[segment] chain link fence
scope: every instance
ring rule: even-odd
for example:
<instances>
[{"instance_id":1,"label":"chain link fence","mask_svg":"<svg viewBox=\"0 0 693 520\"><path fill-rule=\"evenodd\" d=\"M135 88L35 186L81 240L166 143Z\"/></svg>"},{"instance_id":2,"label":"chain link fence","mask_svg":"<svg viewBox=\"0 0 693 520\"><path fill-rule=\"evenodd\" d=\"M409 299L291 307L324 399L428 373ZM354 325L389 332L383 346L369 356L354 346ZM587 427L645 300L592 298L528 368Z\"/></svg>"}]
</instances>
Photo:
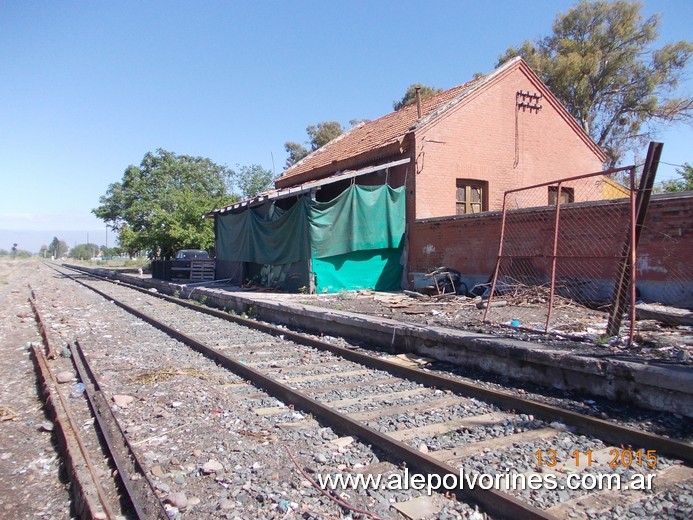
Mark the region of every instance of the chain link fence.
<instances>
[{"instance_id":1,"label":"chain link fence","mask_svg":"<svg viewBox=\"0 0 693 520\"><path fill-rule=\"evenodd\" d=\"M633 179L634 166L564 179L506 192L504 198L500 247L483 321L505 322L509 315L500 308L510 306L513 314L510 324L531 329L556 332L565 323L585 319L590 321L583 327L606 330L608 314L624 272L634 272L635 252L630 249L635 223ZM628 185L614 181L611 176L617 173ZM627 293L632 295L636 289L625 280ZM583 309L596 311L587 318L581 318Z\"/></svg>"}]
</instances>

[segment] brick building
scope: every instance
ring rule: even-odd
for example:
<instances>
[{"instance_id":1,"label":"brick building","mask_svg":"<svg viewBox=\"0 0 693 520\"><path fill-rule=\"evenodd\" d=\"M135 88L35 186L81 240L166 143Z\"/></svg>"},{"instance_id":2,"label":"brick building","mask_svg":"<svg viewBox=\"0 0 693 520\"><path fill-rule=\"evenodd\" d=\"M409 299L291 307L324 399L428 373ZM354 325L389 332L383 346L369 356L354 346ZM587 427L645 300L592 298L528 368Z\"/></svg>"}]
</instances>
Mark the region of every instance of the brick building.
<instances>
[{"instance_id":1,"label":"brick building","mask_svg":"<svg viewBox=\"0 0 693 520\"><path fill-rule=\"evenodd\" d=\"M408 248L407 244L417 244L426 237L416 236L424 227L415 224L423 219L478 213L500 209L505 190L601 170L605 155L522 59L518 57L488 74L351 129L286 170L275 182L277 190L246 202L250 206L271 199L279 201L283 196L295 193L310 193L317 202L333 200L352 185L375 186L386 184L403 191L407 230L399 263L404 267L401 286L409 285L407 272L425 267L418 260L418 253ZM595 194L595 180L566 183L561 189L561 199L572 203L588 200ZM547 186L545 204L559 195ZM372 268L392 268L391 261ZM607 188L615 193L622 193L611 183ZM399 253L394 250L387 253L391 257Z\"/></svg>"},{"instance_id":2,"label":"brick building","mask_svg":"<svg viewBox=\"0 0 693 520\"><path fill-rule=\"evenodd\" d=\"M488 74L367 123L356 126L286 170L271 191L212 212L216 220L217 278L258 279L260 283L292 290L307 288L321 292L363 288L392 290L413 285L415 273L445 265L463 272L467 287L487 281L497 256L500 233L500 213L504 192L547 182L528 202L515 198L519 207L530 208L555 204L557 197L572 208L587 218L603 199L624 199L630 191L603 175L561 184L561 194L553 181L601 171L605 155L520 57ZM645 239L638 265L639 287L660 301L691 301L690 269L673 260L682 246L690 247L688 226L679 226L664 242ZM690 197L660 199L652 209L653 230L662 227L661 216L690 206ZM541 243L546 237L538 208L536 225L527 237L527 243ZM681 281L670 298L661 298L663 279L673 276ZM589 245L596 236L583 228L570 239L578 249L577 235ZM327 211L339 206L339 214L322 221ZM294 223L290 226L275 219L289 220L289 212ZM610 227L625 229L621 220Z\"/></svg>"},{"instance_id":3,"label":"brick building","mask_svg":"<svg viewBox=\"0 0 693 520\"><path fill-rule=\"evenodd\" d=\"M412 105L356 127L314 152L287 170L276 182L277 188L286 188L336 175L345 170L357 170L404 159L410 162L389 169L388 182L395 186L407 184L407 220L444 216L500 209L505 190L601 170L605 155L522 59L517 57L491 73L422 101L419 106ZM574 202L583 201L590 190L581 190L577 184L564 195ZM379 171L357 181L363 183L383 183L383 174ZM329 190L325 197L333 196L334 190Z\"/></svg>"}]
</instances>

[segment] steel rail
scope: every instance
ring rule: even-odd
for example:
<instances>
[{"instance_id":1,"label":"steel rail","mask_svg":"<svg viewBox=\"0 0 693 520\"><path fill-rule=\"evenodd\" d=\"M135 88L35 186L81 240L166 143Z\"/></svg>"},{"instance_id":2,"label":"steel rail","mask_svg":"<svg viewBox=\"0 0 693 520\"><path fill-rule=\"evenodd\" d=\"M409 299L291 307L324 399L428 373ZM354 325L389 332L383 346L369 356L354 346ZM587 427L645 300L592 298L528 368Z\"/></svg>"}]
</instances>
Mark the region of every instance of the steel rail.
<instances>
[{"instance_id":1,"label":"steel rail","mask_svg":"<svg viewBox=\"0 0 693 520\"><path fill-rule=\"evenodd\" d=\"M46 357L49 359L54 359L57 357L55 349L51 340L50 339L44 324L43 316L39 309L33 288L29 286L31 293L31 297L29 298L29 302L35 317L38 326L39 332L46 350Z\"/></svg>"},{"instance_id":2,"label":"steel rail","mask_svg":"<svg viewBox=\"0 0 693 520\"><path fill-rule=\"evenodd\" d=\"M145 470L137 458L132 446L125 435L100 387L99 381L90 366L79 342L75 341L69 345L75 367L85 388L85 392L112 459L117 469L131 504L140 519L153 519L168 520L168 516L165 507L156 494L154 487ZM134 481L129 477L137 473L141 478Z\"/></svg>"},{"instance_id":3,"label":"steel rail","mask_svg":"<svg viewBox=\"0 0 693 520\"><path fill-rule=\"evenodd\" d=\"M429 386L450 390L468 397L474 397L494 404L500 408L533 415L553 421L558 420L569 426L576 428L579 433L595 436L605 441L618 445L629 445L648 450L655 450L660 453L685 462L689 465L693 464L693 445L686 442L671 439L563 409L550 405L515 396L505 391L488 389L445 376L423 371L393 363L385 359L335 345L313 337L289 330L188 302L159 293L154 293L134 285L119 281L117 285L123 285L143 293L213 316L277 336L281 336L295 342L333 353L346 359L402 377ZM82 284L107 298L111 297L88 285ZM97 278L114 283L111 279L87 273Z\"/></svg>"},{"instance_id":4,"label":"steel rail","mask_svg":"<svg viewBox=\"0 0 693 520\"><path fill-rule=\"evenodd\" d=\"M40 374L42 382L42 389L59 430L68 466L72 473L73 494L76 502L79 516L86 519L93 518L102 510L108 520L116 518L108 499L101 485L90 457L68 405L58 386L56 379L49 367L44 352L35 344L32 350L35 364ZM90 477L93 490L88 490L83 482L78 471L79 464L74 459L72 451L75 447L70 441L74 441ZM66 424L62 420L58 405L53 398L53 390L57 396ZM90 497L90 492L94 492L100 504L99 508ZM53 387L51 391L51 382Z\"/></svg>"}]
</instances>

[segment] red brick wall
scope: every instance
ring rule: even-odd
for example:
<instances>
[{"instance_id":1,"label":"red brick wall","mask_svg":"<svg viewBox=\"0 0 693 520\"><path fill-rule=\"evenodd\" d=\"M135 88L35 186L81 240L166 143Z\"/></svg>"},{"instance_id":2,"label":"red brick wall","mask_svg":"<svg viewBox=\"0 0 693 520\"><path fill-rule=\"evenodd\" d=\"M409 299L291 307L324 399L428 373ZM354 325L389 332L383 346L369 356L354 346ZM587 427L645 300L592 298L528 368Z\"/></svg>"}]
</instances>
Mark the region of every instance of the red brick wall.
<instances>
[{"instance_id":1,"label":"red brick wall","mask_svg":"<svg viewBox=\"0 0 693 520\"><path fill-rule=\"evenodd\" d=\"M548 181L603 170L601 160L597 154L562 116L560 111L550 103L544 85L535 82L522 68L516 68L496 80L480 92L471 95L456 108L448 111L445 116L416 131L416 177L415 182L416 198L414 219L428 218L456 214L456 179L461 178L487 181L489 185L489 210L501 209L503 193L507 190ZM520 90L545 95L538 102L542 107L540 111L516 110L516 93ZM577 188L575 201L590 200L595 197L581 197Z\"/></svg>"},{"instance_id":2,"label":"red brick wall","mask_svg":"<svg viewBox=\"0 0 693 520\"><path fill-rule=\"evenodd\" d=\"M501 224L501 212L490 212L480 215L417 220L412 224L409 237L409 272L427 272L435 267L446 266L459 270L464 275L486 279L492 274L498 252ZM656 195L652 198L639 246L637 275L639 282L675 282L690 285L693 281L693 228L693 192L670 195L666 194ZM596 209L598 204L583 203L563 213L564 223L570 228L564 231L570 238L571 250L592 251L595 247L595 237L604 233L604 228L617 226L626 230L628 223L628 213L626 204L619 204L619 211L612 212L607 219ZM545 213L539 211L535 213L536 225L530 225L535 232L526 236L528 241L534 241L537 248L553 239L551 230L542 230ZM592 232L583 225L590 221L595 228ZM570 213L579 217L571 218Z\"/></svg>"},{"instance_id":3,"label":"red brick wall","mask_svg":"<svg viewBox=\"0 0 693 520\"><path fill-rule=\"evenodd\" d=\"M693 192L685 192L677 195L667 196L662 195L653 197L639 245L637 275L641 280L664 281L676 279L693 283Z\"/></svg>"}]
</instances>

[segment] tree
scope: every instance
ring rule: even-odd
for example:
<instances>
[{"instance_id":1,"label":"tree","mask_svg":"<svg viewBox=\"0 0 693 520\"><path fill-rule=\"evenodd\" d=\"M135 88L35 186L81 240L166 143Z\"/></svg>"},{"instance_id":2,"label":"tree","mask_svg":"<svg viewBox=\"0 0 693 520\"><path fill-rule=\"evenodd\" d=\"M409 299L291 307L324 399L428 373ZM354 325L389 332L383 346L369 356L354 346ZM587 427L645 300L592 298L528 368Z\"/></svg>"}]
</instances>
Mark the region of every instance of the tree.
<instances>
[{"instance_id":1,"label":"tree","mask_svg":"<svg viewBox=\"0 0 693 520\"><path fill-rule=\"evenodd\" d=\"M42 258L46 258L47 254L49 250L48 246L44 244L40 248L39 253Z\"/></svg>"},{"instance_id":2,"label":"tree","mask_svg":"<svg viewBox=\"0 0 693 520\"><path fill-rule=\"evenodd\" d=\"M53 258L57 259L62 257L66 255L69 249L69 248L66 242L62 240L60 240L56 237L54 237L49 247L49 250Z\"/></svg>"},{"instance_id":3,"label":"tree","mask_svg":"<svg viewBox=\"0 0 693 520\"><path fill-rule=\"evenodd\" d=\"M285 168L288 168L306 156L311 151L315 151L343 133L344 129L340 123L335 121L318 122L316 125L309 125L306 129L309 139L305 144L310 145L310 150L298 143L291 141L285 142L284 147L289 155L285 164Z\"/></svg>"},{"instance_id":4,"label":"tree","mask_svg":"<svg viewBox=\"0 0 693 520\"><path fill-rule=\"evenodd\" d=\"M418 88L422 100L431 97L436 94L442 92L442 89L426 86L420 83L414 83L409 86L403 97L399 100L393 102L393 107L395 111L397 111L409 105L416 103L416 92Z\"/></svg>"},{"instance_id":5,"label":"tree","mask_svg":"<svg viewBox=\"0 0 693 520\"><path fill-rule=\"evenodd\" d=\"M679 179L673 179L662 182L662 190L665 192L672 192L689 191L693 190L693 166L688 163L684 163L681 168L677 168L676 172L683 178Z\"/></svg>"},{"instance_id":6,"label":"tree","mask_svg":"<svg viewBox=\"0 0 693 520\"><path fill-rule=\"evenodd\" d=\"M284 144L284 148L288 154L285 164L285 168L288 169L306 156L308 155L309 151L304 146L300 144L295 142L289 141Z\"/></svg>"},{"instance_id":7,"label":"tree","mask_svg":"<svg viewBox=\"0 0 693 520\"><path fill-rule=\"evenodd\" d=\"M124 224L118 231L118 239L119 249L125 252L131 259L136 258L140 249L140 245L137 236L127 224ZM149 252L152 257L157 256L156 254L157 250L155 248L154 252L150 251Z\"/></svg>"},{"instance_id":8,"label":"tree","mask_svg":"<svg viewBox=\"0 0 693 520\"><path fill-rule=\"evenodd\" d=\"M616 165L626 151L640 147L655 136L657 128L663 124L680 121L690 122L693 115L693 98L673 97L693 51L693 43L682 41L665 45L657 50L651 47L658 36L659 16L655 15L645 20L640 13L641 4L623 0L590 2L582 0L565 14L559 14L553 23L553 34L535 42L525 41L520 47L508 49L499 59L499 65L516 56L522 56L567 108L581 126L608 155L607 167Z\"/></svg>"},{"instance_id":9,"label":"tree","mask_svg":"<svg viewBox=\"0 0 693 520\"><path fill-rule=\"evenodd\" d=\"M99 251L99 247L95 244L87 243L79 244L74 247L69 251L68 256L70 258L82 260L89 260L95 257L98 251Z\"/></svg>"},{"instance_id":10,"label":"tree","mask_svg":"<svg viewBox=\"0 0 693 520\"><path fill-rule=\"evenodd\" d=\"M171 257L177 249L191 248L212 249L214 240L212 220L202 218L203 214L215 208L231 203L235 198L227 192L231 171L225 166L218 165L207 158L189 156L158 149L155 153L147 152L139 167L132 165L125 169L122 181L110 185L105 195L100 198L100 206L91 211L119 234L118 239L120 246L132 255L138 251L148 251L152 256L159 247L163 257Z\"/></svg>"},{"instance_id":11,"label":"tree","mask_svg":"<svg viewBox=\"0 0 693 520\"><path fill-rule=\"evenodd\" d=\"M273 184L273 175L271 171L266 169L259 165L255 164L248 166L237 166L238 170L232 172L232 176L241 192L241 198L251 198L271 188Z\"/></svg>"},{"instance_id":12,"label":"tree","mask_svg":"<svg viewBox=\"0 0 693 520\"><path fill-rule=\"evenodd\" d=\"M305 129L310 139L309 143L312 151L315 151L343 133L344 129L340 123L335 121L329 121L325 122L322 122L315 125L310 125Z\"/></svg>"},{"instance_id":13,"label":"tree","mask_svg":"<svg viewBox=\"0 0 693 520\"><path fill-rule=\"evenodd\" d=\"M115 257L119 256L122 252L120 248L116 247L110 247L110 248L104 245L103 245L98 249L100 249L100 253L102 258L108 258Z\"/></svg>"},{"instance_id":14,"label":"tree","mask_svg":"<svg viewBox=\"0 0 693 520\"><path fill-rule=\"evenodd\" d=\"M350 128L352 128L357 126L363 123L367 123L371 121L368 119L351 119L349 122Z\"/></svg>"}]
</instances>

